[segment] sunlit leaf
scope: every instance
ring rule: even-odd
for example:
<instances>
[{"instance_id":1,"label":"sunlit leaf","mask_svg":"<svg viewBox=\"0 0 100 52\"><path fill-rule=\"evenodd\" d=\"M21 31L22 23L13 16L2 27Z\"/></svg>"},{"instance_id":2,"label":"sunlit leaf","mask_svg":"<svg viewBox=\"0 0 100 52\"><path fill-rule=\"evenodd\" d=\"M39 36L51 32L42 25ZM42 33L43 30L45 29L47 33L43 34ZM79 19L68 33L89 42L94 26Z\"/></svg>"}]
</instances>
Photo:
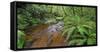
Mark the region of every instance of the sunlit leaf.
<instances>
[{"instance_id":1,"label":"sunlit leaf","mask_svg":"<svg viewBox=\"0 0 100 52\"><path fill-rule=\"evenodd\" d=\"M59 20L63 19L63 17L56 17L56 19L60 19Z\"/></svg>"},{"instance_id":2,"label":"sunlit leaf","mask_svg":"<svg viewBox=\"0 0 100 52\"><path fill-rule=\"evenodd\" d=\"M25 36L24 32L23 32L19 30L18 29L18 33L17 44L18 48L23 48L24 42L24 34Z\"/></svg>"}]
</instances>

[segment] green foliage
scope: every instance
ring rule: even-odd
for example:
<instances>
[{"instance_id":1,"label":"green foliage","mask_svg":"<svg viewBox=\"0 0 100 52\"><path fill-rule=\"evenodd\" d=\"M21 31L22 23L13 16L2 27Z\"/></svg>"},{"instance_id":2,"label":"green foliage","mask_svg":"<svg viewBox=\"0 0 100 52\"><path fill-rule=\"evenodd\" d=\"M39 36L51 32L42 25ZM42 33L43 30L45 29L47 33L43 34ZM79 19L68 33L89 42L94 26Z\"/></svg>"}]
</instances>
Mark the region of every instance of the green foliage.
<instances>
[{"instance_id":1,"label":"green foliage","mask_svg":"<svg viewBox=\"0 0 100 52\"><path fill-rule=\"evenodd\" d=\"M71 40L68 44L68 46L72 46L79 45L84 45L84 42L87 40L85 39L73 39L75 40Z\"/></svg>"},{"instance_id":2,"label":"green foliage","mask_svg":"<svg viewBox=\"0 0 100 52\"><path fill-rule=\"evenodd\" d=\"M39 20L33 18L32 20L32 24L36 24L39 23Z\"/></svg>"},{"instance_id":3,"label":"green foliage","mask_svg":"<svg viewBox=\"0 0 100 52\"><path fill-rule=\"evenodd\" d=\"M18 38L17 43L18 48L23 48L25 41L24 40L24 36L25 36L24 32L23 32L19 30L18 30L17 34L18 32L18 36L17 40Z\"/></svg>"},{"instance_id":4,"label":"green foliage","mask_svg":"<svg viewBox=\"0 0 100 52\"><path fill-rule=\"evenodd\" d=\"M72 44L76 45L79 44L84 45L85 42L86 44L87 45L91 45L88 43L95 44L96 43L94 39L96 38L91 38L90 39L91 34L89 33L93 33L95 35L92 37L95 37L96 36L95 31L96 27L95 22L88 19L84 17L79 18L81 17L78 16L74 16L72 17L68 18L70 17L65 17L64 21L65 23L64 30L62 35L65 35L66 37L66 41L69 41L68 45L74 45ZM77 35L78 35L78 36L77 37ZM79 40L79 41L78 42L78 40Z\"/></svg>"},{"instance_id":5,"label":"green foliage","mask_svg":"<svg viewBox=\"0 0 100 52\"><path fill-rule=\"evenodd\" d=\"M23 48L24 43L25 45L24 40L24 36L25 36L24 32L27 28L31 26L35 26L41 24L45 24L43 23L51 25L56 23L60 21L63 21L64 22L64 26L62 31L62 35L67 38L65 39L67 40L65 40L68 46L75 45L91 45L96 44L96 21L95 23L96 19L96 9L91 7L87 8L89 7L84 7L68 6L62 6L50 5L46 5L30 4L19 4L17 10L17 15L18 19L17 17L18 21L17 20L18 24L17 22L18 26L18 38L17 42L18 40L17 44L18 48Z\"/></svg>"}]
</instances>

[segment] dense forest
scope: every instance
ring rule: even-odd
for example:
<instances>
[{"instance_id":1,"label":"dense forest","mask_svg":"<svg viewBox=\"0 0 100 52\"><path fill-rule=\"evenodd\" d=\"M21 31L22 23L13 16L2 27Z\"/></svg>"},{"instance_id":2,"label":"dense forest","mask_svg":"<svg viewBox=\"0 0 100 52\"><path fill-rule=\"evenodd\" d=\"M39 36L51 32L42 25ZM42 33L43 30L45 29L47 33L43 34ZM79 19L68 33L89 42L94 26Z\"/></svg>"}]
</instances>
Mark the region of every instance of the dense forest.
<instances>
[{"instance_id":1,"label":"dense forest","mask_svg":"<svg viewBox=\"0 0 100 52\"><path fill-rule=\"evenodd\" d=\"M64 41L64 45L67 46L71 46L88 45L95 45L96 43L96 9L95 7L91 7L77 6L69 6L55 5L33 4L19 4L21 3L17 4L17 16L18 22L17 20L18 29L18 33L17 44L18 48L25 48L27 45L27 47L32 46L33 42L35 45L35 41L34 43L36 37L38 37L38 40L40 36L44 38L46 38L51 34L55 35L56 34L60 34L59 38L56 40L54 40L56 44L56 41L61 41L59 40L63 41L62 40ZM50 46L49 42L50 44L49 40L47 40L47 41ZM45 32L49 32L50 33L47 33ZM39 36L37 35L38 33L39 35ZM47 34L45 35L42 34ZM49 39L53 39L51 38L50 38ZM63 40L62 38L63 36ZM45 30L46 28L46 31ZM54 33L55 32L57 33ZM33 35L34 34L36 35ZM41 41L42 43L42 40Z\"/></svg>"}]
</instances>

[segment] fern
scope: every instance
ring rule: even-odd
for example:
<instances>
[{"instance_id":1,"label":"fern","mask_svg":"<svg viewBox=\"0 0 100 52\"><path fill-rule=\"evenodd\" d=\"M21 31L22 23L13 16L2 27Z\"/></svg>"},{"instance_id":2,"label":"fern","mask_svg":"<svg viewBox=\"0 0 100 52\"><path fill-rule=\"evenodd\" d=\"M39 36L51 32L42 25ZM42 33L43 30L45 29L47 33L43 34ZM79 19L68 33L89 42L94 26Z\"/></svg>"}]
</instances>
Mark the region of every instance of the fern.
<instances>
[{"instance_id":1,"label":"fern","mask_svg":"<svg viewBox=\"0 0 100 52\"><path fill-rule=\"evenodd\" d=\"M92 31L96 29L95 24L95 22L88 19L84 17L75 16L73 17L65 17L64 20L63 20L65 24L63 33L61 34L65 36L66 36L66 41L69 42L68 45L74 45L72 44L78 45L76 44L82 45L86 42L88 42L85 44L90 44L88 43L94 44L94 43L93 39L96 39L94 38L92 39L90 40L90 37L88 37L92 35L89 33L93 32L95 34L95 31ZM76 40L77 35L81 36L80 37L79 36ZM76 42L79 41L79 43ZM96 35L93 36L95 37ZM92 43L91 40L93 41ZM86 40L87 40L88 41L86 41Z\"/></svg>"},{"instance_id":2,"label":"fern","mask_svg":"<svg viewBox=\"0 0 100 52\"><path fill-rule=\"evenodd\" d=\"M23 32L19 30L18 31L18 36L17 40L18 38L17 43L18 48L23 48L24 44L24 34L25 36L24 32Z\"/></svg>"}]
</instances>

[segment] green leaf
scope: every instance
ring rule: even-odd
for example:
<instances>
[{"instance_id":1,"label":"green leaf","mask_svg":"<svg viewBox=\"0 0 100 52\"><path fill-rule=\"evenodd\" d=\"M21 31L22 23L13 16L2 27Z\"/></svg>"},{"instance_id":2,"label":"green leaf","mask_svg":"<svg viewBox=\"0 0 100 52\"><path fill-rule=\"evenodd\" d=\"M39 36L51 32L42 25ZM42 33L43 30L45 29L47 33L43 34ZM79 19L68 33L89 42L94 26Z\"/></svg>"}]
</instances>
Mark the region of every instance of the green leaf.
<instances>
[{"instance_id":1,"label":"green leaf","mask_svg":"<svg viewBox=\"0 0 100 52\"><path fill-rule=\"evenodd\" d=\"M48 19L45 23L55 23L56 21L56 19L52 18Z\"/></svg>"},{"instance_id":2,"label":"green leaf","mask_svg":"<svg viewBox=\"0 0 100 52\"><path fill-rule=\"evenodd\" d=\"M33 24L35 24L39 22L38 20L33 18L32 21Z\"/></svg>"},{"instance_id":3,"label":"green leaf","mask_svg":"<svg viewBox=\"0 0 100 52\"><path fill-rule=\"evenodd\" d=\"M94 39L88 38L87 43L89 45L97 44L96 43L96 39Z\"/></svg>"},{"instance_id":4,"label":"green leaf","mask_svg":"<svg viewBox=\"0 0 100 52\"><path fill-rule=\"evenodd\" d=\"M96 38L96 33L92 33L91 35L90 33L90 37L92 37Z\"/></svg>"},{"instance_id":5,"label":"green leaf","mask_svg":"<svg viewBox=\"0 0 100 52\"><path fill-rule=\"evenodd\" d=\"M18 33L17 44L18 49L19 48L23 48L24 42L24 36L25 36L24 32L23 32L19 30L18 29Z\"/></svg>"},{"instance_id":6,"label":"green leaf","mask_svg":"<svg viewBox=\"0 0 100 52\"><path fill-rule=\"evenodd\" d=\"M19 36L24 35L25 35L23 31L18 30L18 35L21 35Z\"/></svg>"},{"instance_id":7,"label":"green leaf","mask_svg":"<svg viewBox=\"0 0 100 52\"><path fill-rule=\"evenodd\" d=\"M18 40L17 44L18 48L23 48L24 43L23 39L19 39L21 40Z\"/></svg>"},{"instance_id":8,"label":"green leaf","mask_svg":"<svg viewBox=\"0 0 100 52\"><path fill-rule=\"evenodd\" d=\"M74 46L77 45L84 45L84 41L85 43L86 39L72 39L74 40L70 40L68 44L69 46L74 45Z\"/></svg>"},{"instance_id":9,"label":"green leaf","mask_svg":"<svg viewBox=\"0 0 100 52\"><path fill-rule=\"evenodd\" d=\"M83 34L89 34L87 30L83 27L81 26L79 26L77 27L79 32L80 32L80 36L81 34L84 38L86 36Z\"/></svg>"},{"instance_id":10,"label":"green leaf","mask_svg":"<svg viewBox=\"0 0 100 52\"><path fill-rule=\"evenodd\" d=\"M63 17L56 17L56 19L60 19L59 20L63 19Z\"/></svg>"},{"instance_id":11,"label":"green leaf","mask_svg":"<svg viewBox=\"0 0 100 52\"><path fill-rule=\"evenodd\" d=\"M87 28L92 29L92 27L88 25L83 25L83 27Z\"/></svg>"},{"instance_id":12,"label":"green leaf","mask_svg":"<svg viewBox=\"0 0 100 52\"><path fill-rule=\"evenodd\" d=\"M75 29L77 28L73 27L70 28L64 31L62 35L66 34L66 41L69 40L70 36L72 35ZM67 33L67 34L66 33Z\"/></svg>"}]
</instances>

